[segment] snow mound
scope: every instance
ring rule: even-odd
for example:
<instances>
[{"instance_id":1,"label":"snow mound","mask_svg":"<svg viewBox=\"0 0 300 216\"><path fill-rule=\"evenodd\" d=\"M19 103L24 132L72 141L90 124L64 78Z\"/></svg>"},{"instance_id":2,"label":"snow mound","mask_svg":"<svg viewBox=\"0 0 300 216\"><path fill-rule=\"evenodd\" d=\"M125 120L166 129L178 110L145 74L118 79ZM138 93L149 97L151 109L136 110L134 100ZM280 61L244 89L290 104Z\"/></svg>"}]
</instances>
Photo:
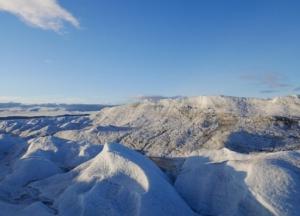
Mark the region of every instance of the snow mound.
<instances>
[{"instance_id":1,"label":"snow mound","mask_svg":"<svg viewBox=\"0 0 300 216\"><path fill-rule=\"evenodd\" d=\"M28 141L29 145L28 149L22 157L23 158L40 158L44 159L51 161L57 165L65 170L70 170L96 156L102 149L102 145L94 145L86 141L80 142L74 142L66 139L62 139L55 136L49 136L45 137L41 137L32 139Z\"/></svg>"},{"instance_id":2,"label":"snow mound","mask_svg":"<svg viewBox=\"0 0 300 216\"><path fill-rule=\"evenodd\" d=\"M204 215L276 215L281 216L290 215L299 215L300 191L299 192L300 184L300 152L298 151L271 153L263 153L255 155L245 155L236 153L226 149L221 150L207 151L201 151L188 158L184 164L180 173L175 182L175 187L182 196L193 209Z\"/></svg>"},{"instance_id":3,"label":"snow mound","mask_svg":"<svg viewBox=\"0 0 300 216\"><path fill-rule=\"evenodd\" d=\"M141 155L118 144L107 144L99 154L94 158L87 162L82 164L73 170L65 174L56 175L47 179L33 183L29 186L35 191L39 191L39 199L47 200L51 203L54 203L50 206L58 211L60 215L194 215L194 214L169 183L167 177L148 159Z\"/></svg>"},{"instance_id":4,"label":"snow mound","mask_svg":"<svg viewBox=\"0 0 300 216\"><path fill-rule=\"evenodd\" d=\"M70 141L57 138L53 136L43 137L32 139L26 142L21 138L5 135L1 135L0 144L2 144L0 150L0 155L6 155L0 162L1 171L0 174L0 200L4 200L10 203L30 203L36 199L31 197L26 191L30 183L44 179L60 173L64 173L89 160L99 153L102 149L102 145L92 145L88 142L77 143Z\"/></svg>"}]
</instances>

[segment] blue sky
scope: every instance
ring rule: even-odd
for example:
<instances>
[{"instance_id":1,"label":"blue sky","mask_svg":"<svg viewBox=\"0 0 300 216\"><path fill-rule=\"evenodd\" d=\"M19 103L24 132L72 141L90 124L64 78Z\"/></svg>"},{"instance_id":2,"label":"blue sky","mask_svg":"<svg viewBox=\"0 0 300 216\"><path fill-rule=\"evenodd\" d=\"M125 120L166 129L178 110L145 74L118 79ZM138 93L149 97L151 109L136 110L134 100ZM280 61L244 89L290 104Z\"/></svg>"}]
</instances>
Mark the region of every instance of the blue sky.
<instances>
[{"instance_id":1,"label":"blue sky","mask_svg":"<svg viewBox=\"0 0 300 216\"><path fill-rule=\"evenodd\" d=\"M45 0L42 5L39 0L26 1L16 0L12 3L7 0L0 0L0 60L0 100L16 100L28 102L46 102L120 103L139 96L162 95L166 96L183 95L187 96L204 95L225 95L259 97L268 97L300 93L300 12L300 1L252 0L245 1L237 0L213 0L209 1L189 0L96 0L60 0L56 2L52 0Z\"/></svg>"}]
</instances>

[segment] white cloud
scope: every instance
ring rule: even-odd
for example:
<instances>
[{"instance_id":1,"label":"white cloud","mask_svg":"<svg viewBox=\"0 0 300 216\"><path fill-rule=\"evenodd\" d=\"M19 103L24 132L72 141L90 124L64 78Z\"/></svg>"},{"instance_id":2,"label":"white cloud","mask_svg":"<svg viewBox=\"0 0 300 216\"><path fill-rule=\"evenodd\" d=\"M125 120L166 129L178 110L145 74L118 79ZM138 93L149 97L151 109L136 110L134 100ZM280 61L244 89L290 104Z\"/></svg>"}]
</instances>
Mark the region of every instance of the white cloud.
<instances>
[{"instance_id":1,"label":"white cloud","mask_svg":"<svg viewBox=\"0 0 300 216\"><path fill-rule=\"evenodd\" d=\"M80 25L77 19L69 12L60 6L56 0L0 0L0 11L6 11L15 15L22 19L23 21L32 26L37 27L44 29L51 30L58 32L64 27L64 23L67 22L76 27Z\"/></svg>"}]
</instances>

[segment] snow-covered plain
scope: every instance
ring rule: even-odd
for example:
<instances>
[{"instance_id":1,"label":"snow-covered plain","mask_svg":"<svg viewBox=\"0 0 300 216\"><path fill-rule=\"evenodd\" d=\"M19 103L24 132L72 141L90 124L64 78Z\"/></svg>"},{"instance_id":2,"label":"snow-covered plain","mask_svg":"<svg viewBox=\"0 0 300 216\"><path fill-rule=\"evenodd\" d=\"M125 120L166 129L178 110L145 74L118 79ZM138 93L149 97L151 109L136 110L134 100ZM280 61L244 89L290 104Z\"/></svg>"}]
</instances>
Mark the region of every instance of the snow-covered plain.
<instances>
[{"instance_id":1,"label":"snow-covered plain","mask_svg":"<svg viewBox=\"0 0 300 216\"><path fill-rule=\"evenodd\" d=\"M0 131L0 216L21 215L61 215L65 216L82 215L259 215L300 215L300 96L291 96L268 99L243 98L219 96L210 97L203 96L190 98L155 99L145 98L140 102L114 107L100 107L101 111L85 110L69 110L65 107L56 107L55 113L40 105L39 109L21 105L22 115L10 106L1 108Z\"/></svg>"}]
</instances>

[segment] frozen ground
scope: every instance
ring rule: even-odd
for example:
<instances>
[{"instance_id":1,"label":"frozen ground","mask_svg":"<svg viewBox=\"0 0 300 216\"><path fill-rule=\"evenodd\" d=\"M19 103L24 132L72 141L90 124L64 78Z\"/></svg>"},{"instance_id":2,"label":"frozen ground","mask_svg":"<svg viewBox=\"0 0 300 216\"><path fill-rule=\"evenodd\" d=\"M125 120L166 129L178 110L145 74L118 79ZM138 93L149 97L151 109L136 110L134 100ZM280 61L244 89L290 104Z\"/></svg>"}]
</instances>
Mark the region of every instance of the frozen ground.
<instances>
[{"instance_id":1,"label":"frozen ground","mask_svg":"<svg viewBox=\"0 0 300 216\"><path fill-rule=\"evenodd\" d=\"M15 215L152 215L283 215L289 216L300 214L300 96L281 97L268 100L264 99L228 97L223 96L203 97L166 99L162 98L146 98L136 103L113 107L50 105L17 105L7 104L0 107L0 216Z\"/></svg>"}]
</instances>

